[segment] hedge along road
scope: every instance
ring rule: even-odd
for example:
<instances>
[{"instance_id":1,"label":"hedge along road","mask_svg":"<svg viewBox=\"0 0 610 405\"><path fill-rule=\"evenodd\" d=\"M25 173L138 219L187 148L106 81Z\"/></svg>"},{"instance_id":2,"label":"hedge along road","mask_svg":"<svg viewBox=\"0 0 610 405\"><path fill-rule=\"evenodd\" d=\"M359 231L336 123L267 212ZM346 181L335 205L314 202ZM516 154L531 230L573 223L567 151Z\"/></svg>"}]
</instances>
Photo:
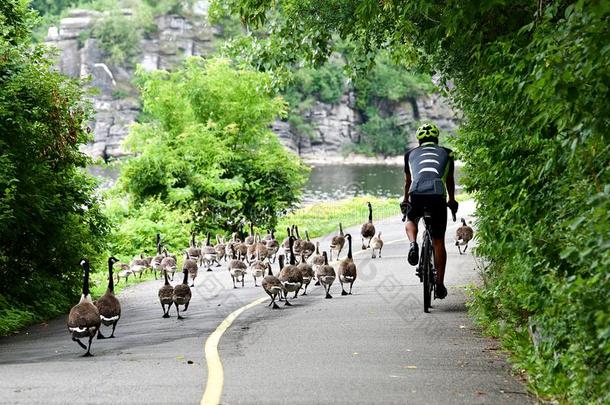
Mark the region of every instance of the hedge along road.
<instances>
[{"instance_id":1,"label":"hedge along road","mask_svg":"<svg viewBox=\"0 0 610 405\"><path fill-rule=\"evenodd\" d=\"M356 259L360 274L352 296L342 297L338 284L333 287L333 300L324 300L321 287L312 288L309 296L293 300L294 307L273 311L262 304L244 311L220 338L219 354L224 367L224 379L221 386L221 403L457 403L521 403L529 401L523 385L513 376L493 341L481 338L465 314L463 286L477 279L472 256L458 256L449 239L457 225L450 222L448 232L448 261L447 282L450 296L442 302L436 301L432 314L422 314L421 288L411 269L405 266L406 242L389 243L384 250L382 259L371 260L368 254L358 253ZM93 341L94 358L81 358L82 350L71 341L65 326L65 316L17 335L0 339L0 402L5 403L62 403L79 401L90 403L200 403L207 380L207 367L203 354L204 342L228 314L262 297L262 289L254 288L251 276L246 281L246 288L234 290L225 268L199 276L186 320L164 319L155 293L162 281L143 283L124 290L120 297L124 312L114 340ZM377 224L386 241L401 240L403 235L401 219L394 218ZM348 229L359 243L358 228ZM321 247L328 247L326 238Z\"/></svg>"}]
</instances>

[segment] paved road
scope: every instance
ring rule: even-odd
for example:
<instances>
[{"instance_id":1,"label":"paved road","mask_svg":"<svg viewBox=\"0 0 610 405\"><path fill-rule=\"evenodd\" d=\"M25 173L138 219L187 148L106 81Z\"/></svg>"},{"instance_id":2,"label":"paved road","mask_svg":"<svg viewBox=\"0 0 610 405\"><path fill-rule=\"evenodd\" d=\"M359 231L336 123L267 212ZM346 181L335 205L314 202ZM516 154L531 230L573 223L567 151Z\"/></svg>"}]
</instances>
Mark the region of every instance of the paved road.
<instances>
[{"instance_id":1,"label":"paved road","mask_svg":"<svg viewBox=\"0 0 610 405\"><path fill-rule=\"evenodd\" d=\"M472 256L458 256L456 249L450 248L448 275L449 297L443 301L435 301L432 313L422 314L421 286L405 262L406 243L401 240L385 246L382 259L372 260L363 252L355 256L360 274L352 296L342 297L338 285L333 286L333 300L324 300L321 288L315 287L309 296L294 300L294 307L273 311L262 304L243 313L221 339L220 354L226 371L222 404L334 403L409 403L531 403L522 383L512 376L494 341L481 337L466 316L464 286L477 280ZM83 403L199 403L208 377L202 349L206 338L229 313L263 295L249 278L244 289L233 290L228 272L216 271L199 277L191 306L184 321L161 319L162 313L155 294L161 282L148 282L126 289L121 296L124 315L117 329L117 339L93 342L94 358L81 358L82 350L68 338L64 317L11 337L0 339L0 403ZM402 239L400 219L394 219L376 224L387 242Z\"/></svg>"}]
</instances>

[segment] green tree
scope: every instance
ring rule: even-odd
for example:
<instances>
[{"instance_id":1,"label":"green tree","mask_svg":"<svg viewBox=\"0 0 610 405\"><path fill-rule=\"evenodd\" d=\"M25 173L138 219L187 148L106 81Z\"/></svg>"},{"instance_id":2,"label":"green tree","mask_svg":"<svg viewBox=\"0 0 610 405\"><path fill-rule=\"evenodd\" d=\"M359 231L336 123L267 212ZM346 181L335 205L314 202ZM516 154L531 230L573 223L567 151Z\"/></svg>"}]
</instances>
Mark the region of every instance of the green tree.
<instances>
[{"instance_id":1,"label":"green tree","mask_svg":"<svg viewBox=\"0 0 610 405\"><path fill-rule=\"evenodd\" d=\"M251 221L260 226L274 226L279 215L296 204L308 171L293 155L285 151L274 134L269 129L270 124L285 112L285 102L271 91L269 75L249 70L232 68L228 61L220 59L207 61L196 57L187 60L182 68L171 73L158 71L147 74L140 73L139 81L145 110L152 118L150 122L138 125L129 136L128 145L137 156L126 162L122 171L119 187L129 192L133 207L142 210L152 203L161 203L180 213L174 220L176 226L201 232L229 229L240 229L245 221Z\"/></svg>"},{"instance_id":2,"label":"green tree","mask_svg":"<svg viewBox=\"0 0 610 405\"><path fill-rule=\"evenodd\" d=\"M291 65L300 57L319 63L331 54L333 34L352 41L355 47L350 63L359 73L370 67L379 50L386 50L392 59L406 65L417 63L440 78L453 102L463 111L465 121L456 144L466 162L467 186L478 200L478 252L492 264L483 272L485 287L476 293L473 311L489 330L503 337L505 345L514 351L519 366L528 370L532 389L543 395L552 395L574 403L605 403L609 402L610 339L610 280L607 270L610 266L610 200L609 105L608 34L609 2L596 0L540 2L504 0L486 2L365 0L288 0L281 3L269 0L228 0L221 2L251 27L261 26L270 15L278 14L269 43L273 45L274 64L282 64L282 54Z\"/></svg>"},{"instance_id":3,"label":"green tree","mask_svg":"<svg viewBox=\"0 0 610 405\"><path fill-rule=\"evenodd\" d=\"M100 212L92 178L83 171L88 159L77 149L89 138L85 130L89 110L82 100L82 83L68 79L53 71L47 48L30 45L30 30L34 21L33 12L29 11L26 2L18 0L8 0L0 3L0 265L0 334L43 318L53 316L67 309L77 296L81 271L78 265L80 257L96 258L103 247L106 223Z\"/></svg>"}]
</instances>

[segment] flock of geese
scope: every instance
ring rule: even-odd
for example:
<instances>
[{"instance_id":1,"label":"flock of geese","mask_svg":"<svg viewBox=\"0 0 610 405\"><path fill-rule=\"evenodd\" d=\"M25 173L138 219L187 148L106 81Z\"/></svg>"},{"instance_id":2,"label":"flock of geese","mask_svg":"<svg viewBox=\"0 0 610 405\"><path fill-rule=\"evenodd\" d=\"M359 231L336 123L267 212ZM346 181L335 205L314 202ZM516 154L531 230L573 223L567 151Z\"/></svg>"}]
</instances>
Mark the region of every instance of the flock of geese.
<instances>
[{"instance_id":1,"label":"flock of geese","mask_svg":"<svg viewBox=\"0 0 610 405\"><path fill-rule=\"evenodd\" d=\"M162 274L164 283L158 291L158 296L163 312L163 318L169 318L171 308L175 306L178 319L184 319L180 312L187 312L192 295L191 290L200 270L212 271L212 266L219 267L224 259L235 288L244 287L246 273L251 272L255 287L259 287L258 280L262 279L260 285L271 299L269 306L278 310L277 301L283 301L285 306L291 306L288 295L293 293L292 300L303 290L302 295L307 295L307 288L313 280L324 288L326 300L332 298L330 288L338 278L343 295L351 295L354 282L357 278L357 267L353 259L351 234L344 234L342 224L339 224L339 233L331 238L328 252L320 252L320 242L313 243L305 230L305 238L301 240L297 224L287 229L287 237L281 242L275 239L275 232L271 229L263 239L254 231L250 223L250 234L242 241L235 232L227 243L221 236L217 236L215 245L211 245L209 232L201 247L197 247L195 234L191 234L190 245L183 253L184 257L182 265L182 283L171 285L178 267L177 257L168 253L161 243L161 236L157 234L156 246L157 256L144 258L140 256L127 265L121 265L121 270L117 275L117 284L121 277L127 278L130 274L140 274L151 270L157 280L157 273ZM68 317L68 328L73 340L87 351L84 356L91 356L92 338L105 339L100 326L112 327L110 338L114 338L114 333L121 316L121 305L114 293L114 280L113 267L119 260L112 256L108 260L108 288L104 295L94 302L90 296L89 283L90 266L87 259L82 259L80 263L84 271L82 294L79 303L72 308ZM369 212L368 221L361 226L362 249L371 248L372 258L381 257L383 242L373 223L371 203L367 203ZM329 255L332 262L333 252L337 261L347 243L347 256L337 264L336 268L329 264ZM278 263L278 272L274 274L272 263ZM80 339L88 339L87 346Z\"/></svg>"}]
</instances>

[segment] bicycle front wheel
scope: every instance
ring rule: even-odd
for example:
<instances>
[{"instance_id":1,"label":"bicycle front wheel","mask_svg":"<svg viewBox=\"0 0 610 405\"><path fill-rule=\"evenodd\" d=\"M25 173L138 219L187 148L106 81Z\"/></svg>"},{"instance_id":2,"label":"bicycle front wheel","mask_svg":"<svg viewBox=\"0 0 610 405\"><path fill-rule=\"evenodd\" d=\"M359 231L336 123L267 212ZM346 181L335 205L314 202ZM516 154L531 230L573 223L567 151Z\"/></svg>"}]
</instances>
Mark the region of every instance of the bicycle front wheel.
<instances>
[{"instance_id":1,"label":"bicycle front wheel","mask_svg":"<svg viewBox=\"0 0 610 405\"><path fill-rule=\"evenodd\" d=\"M429 237L425 237L423 243L421 259L420 264L423 277L423 294L424 312L428 314L431 303L431 298L432 286L430 282L431 280L432 267L431 258L431 252L432 246Z\"/></svg>"}]
</instances>

